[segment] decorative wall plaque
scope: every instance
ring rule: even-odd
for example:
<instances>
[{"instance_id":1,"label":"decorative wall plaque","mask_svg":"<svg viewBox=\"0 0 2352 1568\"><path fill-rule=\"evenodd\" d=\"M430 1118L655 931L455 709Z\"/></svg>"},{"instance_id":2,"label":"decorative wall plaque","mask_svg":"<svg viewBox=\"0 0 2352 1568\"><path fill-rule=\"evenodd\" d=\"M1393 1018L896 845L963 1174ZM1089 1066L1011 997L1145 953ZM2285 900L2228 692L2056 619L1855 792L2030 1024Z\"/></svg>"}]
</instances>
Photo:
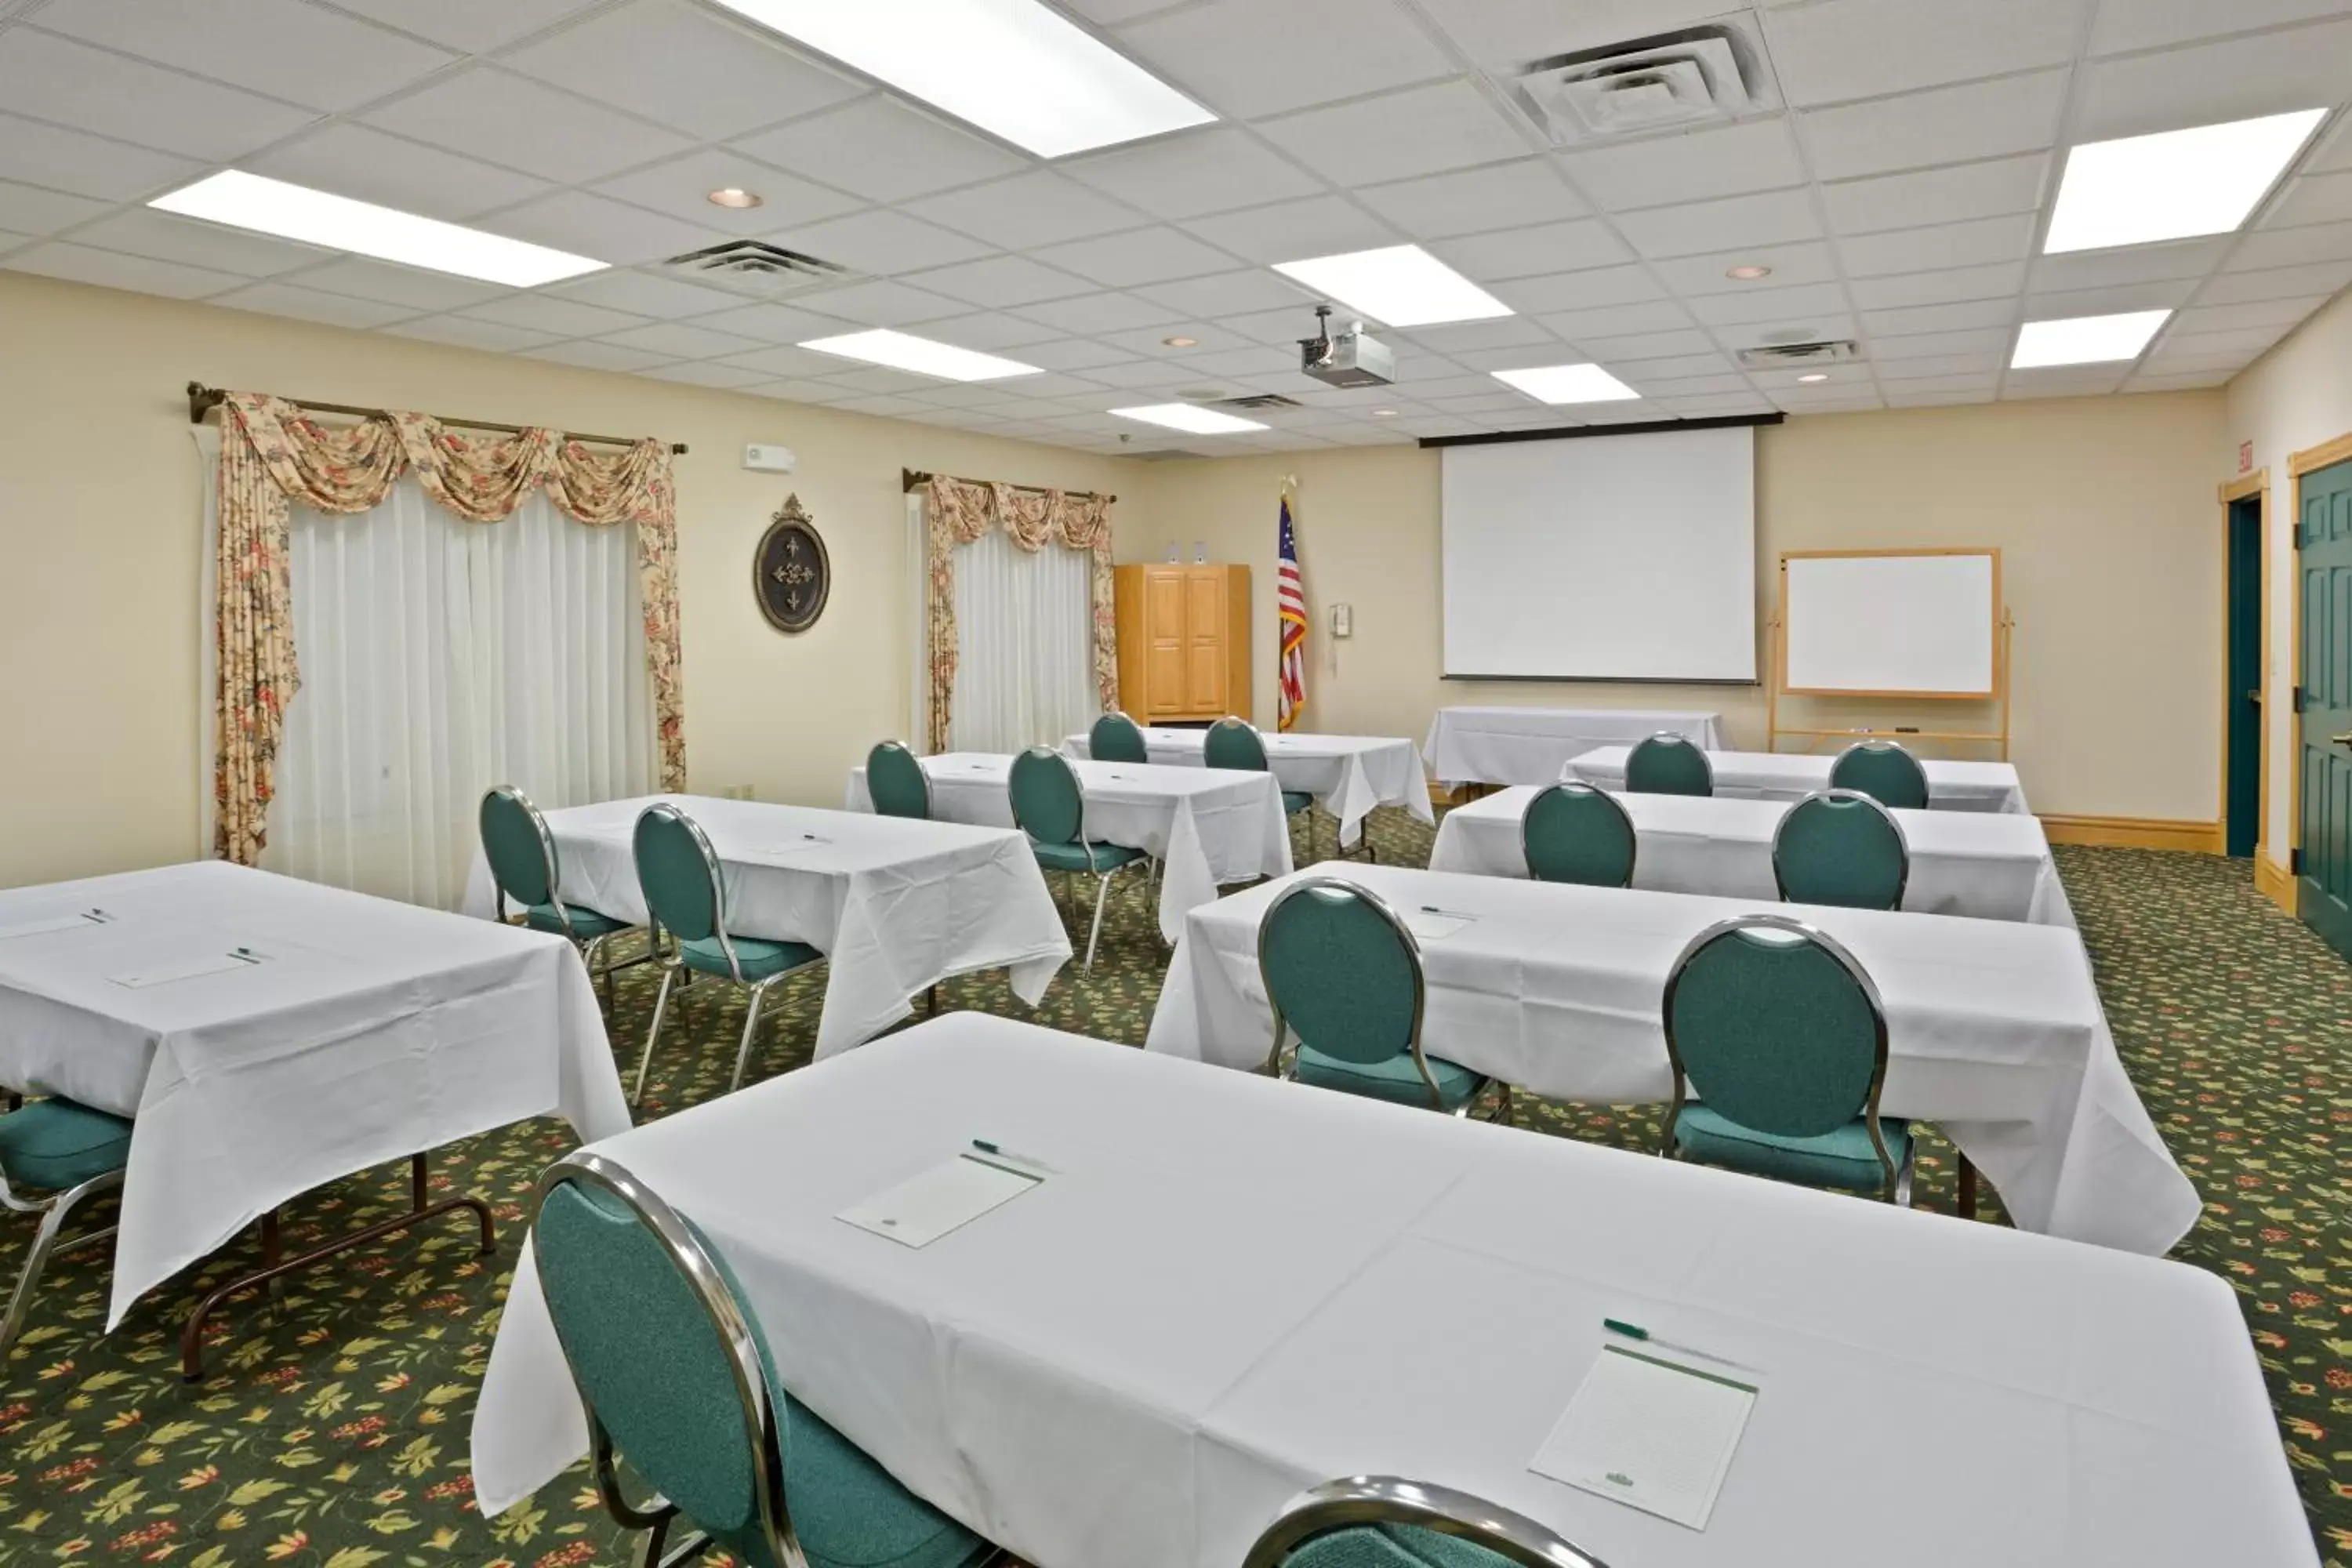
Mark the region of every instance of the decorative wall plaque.
<instances>
[{"instance_id":1,"label":"decorative wall plaque","mask_svg":"<svg viewBox=\"0 0 2352 1568\"><path fill-rule=\"evenodd\" d=\"M775 627L789 634L805 631L816 622L827 602L831 583L829 558L821 537L795 494L775 513L755 552L753 585L763 614Z\"/></svg>"}]
</instances>

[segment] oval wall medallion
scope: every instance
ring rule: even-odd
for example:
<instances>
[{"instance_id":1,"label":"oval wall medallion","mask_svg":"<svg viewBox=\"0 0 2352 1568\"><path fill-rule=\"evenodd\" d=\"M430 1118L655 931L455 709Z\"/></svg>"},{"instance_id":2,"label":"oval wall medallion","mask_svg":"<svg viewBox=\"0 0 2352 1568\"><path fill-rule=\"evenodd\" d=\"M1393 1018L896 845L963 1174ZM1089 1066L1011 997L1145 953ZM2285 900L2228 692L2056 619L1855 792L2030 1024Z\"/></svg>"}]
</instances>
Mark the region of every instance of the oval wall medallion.
<instances>
[{"instance_id":1,"label":"oval wall medallion","mask_svg":"<svg viewBox=\"0 0 2352 1568\"><path fill-rule=\"evenodd\" d=\"M825 545L795 494L774 515L755 552L753 577L755 592L764 615L776 628L788 633L803 632L815 623L827 603L832 578Z\"/></svg>"}]
</instances>

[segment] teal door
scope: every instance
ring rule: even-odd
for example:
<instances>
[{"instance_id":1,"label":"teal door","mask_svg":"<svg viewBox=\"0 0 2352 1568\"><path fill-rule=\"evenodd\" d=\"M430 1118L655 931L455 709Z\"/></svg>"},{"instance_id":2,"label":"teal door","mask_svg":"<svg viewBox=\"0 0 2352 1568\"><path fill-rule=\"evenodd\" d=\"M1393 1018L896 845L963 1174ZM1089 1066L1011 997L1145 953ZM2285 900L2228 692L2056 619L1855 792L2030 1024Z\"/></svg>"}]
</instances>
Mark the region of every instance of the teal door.
<instances>
[{"instance_id":1,"label":"teal door","mask_svg":"<svg viewBox=\"0 0 2352 1568\"><path fill-rule=\"evenodd\" d=\"M2261 574L2263 508L2260 499L2250 497L2232 503L2228 519L2227 725L2225 851L2241 859L2253 855L2260 835L2262 721Z\"/></svg>"},{"instance_id":2,"label":"teal door","mask_svg":"<svg viewBox=\"0 0 2352 1568\"><path fill-rule=\"evenodd\" d=\"M2301 481L2302 512L2298 535L2303 647L2302 700L2299 767L2301 814L2298 866L2298 909L2302 919L2341 953L2352 958L2352 461L2305 474Z\"/></svg>"}]
</instances>

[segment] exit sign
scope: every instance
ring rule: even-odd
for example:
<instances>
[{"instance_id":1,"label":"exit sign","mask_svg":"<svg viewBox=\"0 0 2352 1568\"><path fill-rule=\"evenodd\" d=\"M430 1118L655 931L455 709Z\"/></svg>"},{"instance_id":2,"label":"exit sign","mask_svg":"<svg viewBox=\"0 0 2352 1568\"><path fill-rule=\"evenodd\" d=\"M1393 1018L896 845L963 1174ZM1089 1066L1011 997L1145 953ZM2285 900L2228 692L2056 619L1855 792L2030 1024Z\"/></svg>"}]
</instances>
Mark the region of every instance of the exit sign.
<instances>
[{"instance_id":1,"label":"exit sign","mask_svg":"<svg viewBox=\"0 0 2352 1568\"><path fill-rule=\"evenodd\" d=\"M2253 443L2250 440L2240 443L2238 453L2238 472L2243 474L2251 472L2252 468L2253 455Z\"/></svg>"}]
</instances>

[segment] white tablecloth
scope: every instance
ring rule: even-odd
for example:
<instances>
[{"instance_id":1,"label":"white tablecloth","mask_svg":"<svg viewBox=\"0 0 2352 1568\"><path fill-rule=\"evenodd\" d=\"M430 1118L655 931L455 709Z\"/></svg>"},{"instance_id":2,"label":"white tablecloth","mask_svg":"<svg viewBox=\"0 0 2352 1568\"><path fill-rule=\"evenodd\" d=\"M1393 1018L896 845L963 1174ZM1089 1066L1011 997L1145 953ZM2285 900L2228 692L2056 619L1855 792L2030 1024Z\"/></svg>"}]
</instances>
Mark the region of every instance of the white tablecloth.
<instances>
[{"instance_id":1,"label":"white tablecloth","mask_svg":"<svg viewBox=\"0 0 2352 1568\"><path fill-rule=\"evenodd\" d=\"M2074 926L2074 916L2038 819L2023 815L1901 810L1893 813L1906 838L1911 862L1902 908L1914 911ZM1633 886L1638 889L1760 900L1778 899L1770 845L1790 802L1618 793L1638 836ZM1527 878L1520 822L1536 788L1515 786L1449 812L1437 835L1429 867L1432 870Z\"/></svg>"},{"instance_id":2,"label":"white tablecloth","mask_svg":"<svg viewBox=\"0 0 2352 1568\"><path fill-rule=\"evenodd\" d=\"M1217 898L1219 885L1286 874L1293 867L1286 821L1274 775L1225 770L1073 761L1085 797L1084 836L1089 840L1138 848L1162 860L1159 918L1161 935L1171 943L1180 936L1186 910ZM941 819L1010 827L1013 825L1009 793L1011 756L944 752L920 761L929 783L932 814ZM853 812L872 810L863 766L851 770L845 802Z\"/></svg>"},{"instance_id":3,"label":"white tablecloth","mask_svg":"<svg viewBox=\"0 0 2352 1568\"><path fill-rule=\"evenodd\" d=\"M910 1001L943 979L980 970L1006 967L1014 994L1034 1006L1073 952L1062 921L1023 836L941 822L919 822L768 803L667 795L547 812L566 900L636 925L648 918L632 848L635 818L656 798L674 802L702 826L722 863L730 934L803 942L827 953L829 965L814 1052L818 1058L856 1046L911 1014ZM478 847L464 906L467 913L492 915L496 890L486 861Z\"/></svg>"},{"instance_id":4,"label":"white tablecloth","mask_svg":"<svg viewBox=\"0 0 2352 1568\"><path fill-rule=\"evenodd\" d=\"M1423 1038L1427 1050L1541 1095L1594 1103L1657 1102L1672 1096L1661 1018L1662 990L1676 955L1702 928L1728 916L1762 910L1793 912L1844 943L1877 984L1887 1013L1892 1055L1882 1103L1885 1112L1936 1122L1995 1184L2020 1227L2152 1255L2166 1252L2198 1218L2200 1200L2150 1121L2115 1050L2079 937L2072 931L2031 924L1528 882L1349 862L1316 868L1372 889L1405 912L1427 906L1476 917L1461 931L1421 944L1428 993ZM1256 960L1256 925L1283 882L1193 910L1164 981L1147 1048L1247 1070L1263 1067L1273 1028Z\"/></svg>"},{"instance_id":5,"label":"white tablecloth","mask_svg":"<svg viewBox=\"0 0 2352 1568\"><path fill-rule=\"evenodd\" d=\"M1792 801L1826 787L1835 758L1826 754L1783 752L1761 753L1709 750L1716 795L1726 797ZM1921 758L1929 788L1929 810L2030 813L2016 768L2011 763ZM1570 760L1559 778L1574 778L1609 789L1622 789L1629 746L1614 745L1592 750Z\"/></svg>"},{"instance_id":6,"label":"white tablecloth","mask_svg":"<svg viewBox=\"0 0 2352 1568\"><path fill-rule=\"evenodd\" d=\"M1848 1568L1897 1553L1916 1568L2313 1567L2317 1562L2239 1307L2226 1284L2200 1269L1249 1077L1211 1071L974 1014L957 1014L600 1144L693 1218L728 1257L792 1390L917 1493L1039 1568L1233 1568L1288 1496L1331 1477L1390 1471L1463 1489L1531 1515L1622 1568ZM1607 1315L1760 1368L1762 1392L1706 1531L1698 1533L1533 1474L1526 1468L1598 1353ZM501 1321L473 1428L473 1473L486 1514L529 1494L584 1449L584 1431L528 1258ZM974 1136L1003 1142L1060 1173L922 1250L903 1248L831 1216L966 1147Z\"/></svg>"},{"instance_id":7,"label":"white tablecloth","mask_svg":"<svg viewBox=\"0 0 2352 1568\"><path fill-rule=\"evenodd\" d=\"M1339 820L1341 845L1358 842L1362 820L1376 805L1399 805L1424 823L1433 823L1434 816L1420 752L1409 739L1290 732L1264 734L1269 764L1283 791L1312 795L1324 810ZM1149 728L1142 731L1150 762L1164 765L1205 766L1205 730ZM1063 750L1076 759L1090 757L1090 736L1079 733L1066 738Z\"/></svg>"},{"instance_id":8,"label":"white tablecloth","mask_svg":"<svg viewBox=\"0 0 2352 1568\"><path fill-rule=\"evenodd\" d=\"M150 1289L217 1247L264 1212L330 1180L527 1118L559 1113L589 1140L625 1131L631 1122L588 975L567 941L221 863L215 860L0 892L0 928L104 910L110 922L0 939L0 1084L60 1095L135 1121L114 1256L109 1329ZM262 956L261 963L133 989L114 979L220 957L240 947Z\"/></svg>"},{"instance_id":9,"label":"white tablecloth","mask_svg":"<svg viewBox=\"0 0 2352 1568\"><path fill-rule=\"evenodd\" d=\"M1729 743L1719 713L1685 710L1591 710L1467 706L1439 709L1423 748L1432 773L1446 784L1541 784L1559 778L1565 763L1586 751L1612 743L1630 743L1664 731L1683 735L1710 751Z\"/></svg>"}]
</instances>

